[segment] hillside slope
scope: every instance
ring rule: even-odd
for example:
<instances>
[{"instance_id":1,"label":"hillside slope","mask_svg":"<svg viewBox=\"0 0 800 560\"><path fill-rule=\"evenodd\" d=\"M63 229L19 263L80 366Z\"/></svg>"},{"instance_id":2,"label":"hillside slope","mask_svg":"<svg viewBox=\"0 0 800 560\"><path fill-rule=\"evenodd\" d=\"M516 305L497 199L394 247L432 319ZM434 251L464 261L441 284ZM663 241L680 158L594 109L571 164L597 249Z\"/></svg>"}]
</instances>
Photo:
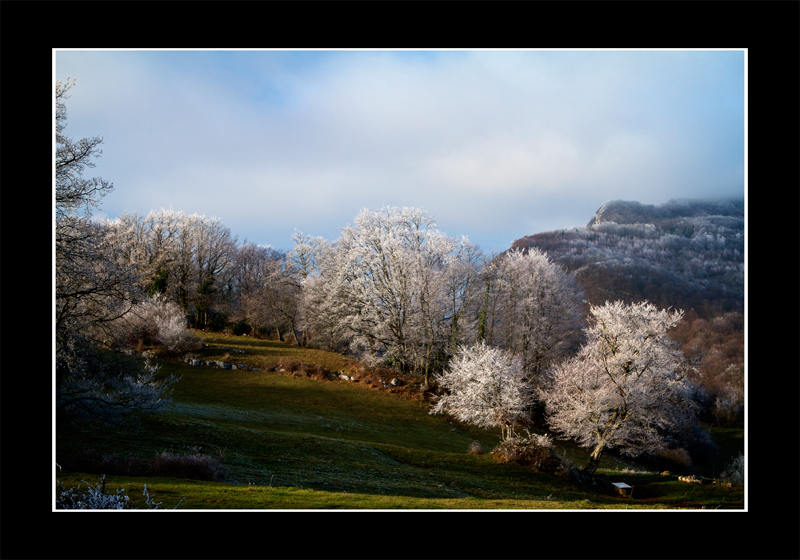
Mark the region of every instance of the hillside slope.
<instances>
[{"instance_id":1,"label":"hillside slope","mask_svg":"<svg viewBox=\"0 0 800 560\"><path fill-rule=\"evenodd\" d=\"M603 204L585 227L578 227L526 236L514 242L511 249L537 247L547 252L551 259L574 272L585 291L589 302L595 304L617 299L628 301L648 300L661 307L694 308L699 315L707 318L729 311L744 312L744 260L745 240L743 199L727 199L714 201L677 199L658 206L618 200Z\"/></svg>"},{"instance_id":2,"label":"hillside slope","mask_svg":"<svg viewBox=\"0 0 800 560\"><path fill-rule=\"evenodd\" d=\"M181 376L168 405L158 414L141 416L140 422L121 426L96 425L86 430L62 426L55 443L55 462L60 466L56 478L67 487L94 485L107 475L109 493L124 487L143 509L143 485L168 508L182 500L180 510L233 509L510 509L700 508L743 509L744 486L686 485L677 479L678 473L717 474L742 447L741 431L714 432L731 445L703 461L671 467L673 475L664 475L644 463L609 452L602 458L601 471L637 487L636 501L596 488L578 487L557 473L549 474L524 465L506 462L489 452L499 441L499 430L465 425L446 415L429 415L430 403L414 397L410 385L388 390L372 386L373 373L383 374L324 351L307 352L287 344L241 336L195 331L205 344L194 355L208 365L195 365L175 357L155 358L163 375ZM307 358L341 366L356 377L318 375L318 368L289 367ZM568 441L555 441L557 454L578 465L585 464L589 452ZM211 365L223 360L237 363L237 370Z\"/></svg>"}]
</instances>

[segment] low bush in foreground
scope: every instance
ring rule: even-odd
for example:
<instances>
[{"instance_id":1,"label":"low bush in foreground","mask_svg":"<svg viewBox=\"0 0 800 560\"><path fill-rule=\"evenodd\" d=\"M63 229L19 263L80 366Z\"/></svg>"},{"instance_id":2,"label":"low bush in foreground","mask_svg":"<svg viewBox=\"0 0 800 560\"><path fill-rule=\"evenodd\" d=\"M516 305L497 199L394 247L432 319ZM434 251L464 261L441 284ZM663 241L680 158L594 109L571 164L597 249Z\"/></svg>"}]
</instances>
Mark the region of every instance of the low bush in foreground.
<instances>
[{"instance_id":1,"label":"low bush in foreground","mask_svg":"<svg viewBox=\"0 0 800 560\"><path fill-rule=\"evenodd\" d=\"M117 454L104 454L92 449L85 449L71 459L69 467L84 472L106 473L114 475L135 476L160 476L186 478L197 480L216 481L225 481L228 471L219 458L215 458L205 454L196 453L192 454L176 454L165 450L150 459L131 454L122 456Z\"/></svg>"},{"instance_id":2,"label":"low bush in foreground","mask_svg":"<svg viewBox=\"0 0 800 560\"><path fill-rule=\"evenodd\" d=\"M125 488L118 488L114 494L106 493L106 480L104 474L102 478L93 488L87 481L88 488L84 491L80 492L80 486L67 488L57 479L56 509L135 509L129 496L125 494ZM160 509L162 502L155 502L148 492L145 483L143 495L146 499L145 503L148 509ZM182 500L172 509L177 509Z\"/></svg>"}]
</instances>

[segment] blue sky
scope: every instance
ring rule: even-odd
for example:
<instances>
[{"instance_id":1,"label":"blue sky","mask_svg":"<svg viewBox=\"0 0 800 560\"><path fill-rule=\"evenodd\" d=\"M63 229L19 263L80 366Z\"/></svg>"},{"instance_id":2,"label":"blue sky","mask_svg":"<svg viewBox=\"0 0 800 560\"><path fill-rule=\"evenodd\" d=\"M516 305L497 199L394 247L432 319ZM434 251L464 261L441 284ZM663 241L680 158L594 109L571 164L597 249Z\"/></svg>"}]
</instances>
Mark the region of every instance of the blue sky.
<instances>
[{"instance_id":1,"label":"blue sky","mask_svg":"<svg viewBox=\"0 0 800 560\"><path fill-rule=\"evenodd\" d=\"M104 153L90 173L112 182L116 190L104 198L98 215L113 218L127 211L142 214L165 207L219 217L239 239L289 250L294 229L333 241L361 209L388 205L421 207L434 216L440 229L452 236L466 235L487 252L505 250L518 238L544 231L585 225L603 202L620 199L658 205L671 199L745 195L745 52L741 50L675 51L360 51L113 51L56 49L53 58L53 79L76 79L67 104L67 135L73 138L102 136Z\"/></svg>"}]
</instances>

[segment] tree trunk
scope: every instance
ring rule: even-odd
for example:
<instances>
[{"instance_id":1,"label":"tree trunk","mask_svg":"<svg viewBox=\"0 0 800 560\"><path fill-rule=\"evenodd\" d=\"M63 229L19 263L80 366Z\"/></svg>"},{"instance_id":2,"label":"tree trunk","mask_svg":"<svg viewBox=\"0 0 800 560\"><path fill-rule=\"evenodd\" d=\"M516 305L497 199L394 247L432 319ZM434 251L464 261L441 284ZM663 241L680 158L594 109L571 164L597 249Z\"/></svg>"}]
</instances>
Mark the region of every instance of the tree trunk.
<instances>
[{"instance_id":1,"label":"tree trunk","mask_svg":"<svg viewBox=\"0 0 800 560\"><path fill-rule=\"evenodd\" d=\"M487 331L487 319L490 290L490 283L487 279L485 294L480 314L479 313L478 336L478 343L486 339Z\"/></svg>"},{"instance_id":2,"label":"tree trunk","mask_svg":"<svg viewBox=\"0 0 800 560\"><path fill-rule=\"evenodd\" d=\"M597 468L598 468L601 457L604 450L605 444L601 441L596 445L591 454L588 462L586 466L582 471L586 474L592 476Z\"/></svg>"}]
</instances>

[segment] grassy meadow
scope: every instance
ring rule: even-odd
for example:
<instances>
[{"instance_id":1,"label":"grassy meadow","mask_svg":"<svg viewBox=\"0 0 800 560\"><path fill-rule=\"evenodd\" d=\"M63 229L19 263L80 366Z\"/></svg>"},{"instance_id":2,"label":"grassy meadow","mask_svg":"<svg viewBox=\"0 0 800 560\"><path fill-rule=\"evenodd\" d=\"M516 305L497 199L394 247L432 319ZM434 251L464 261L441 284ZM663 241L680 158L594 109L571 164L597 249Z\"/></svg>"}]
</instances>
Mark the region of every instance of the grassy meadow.
<instances>
[{"instance_id":1,"label":"grassy meadow","mask_svg":"<svg viewBox=\"0 0 800 560\"><path fill-rule=\"evenodd\" d=\"M136 507L144 508L143 486L164 509L180 503L179 510L232 509L398 509L700 509L744 509L744 490L742 484L685 484L675 475L662 475L628 459L607 455L597 472L634 487L632 498L625 498L578 487L565 479L498 460L488 452L499 442L499 431L480 430L443 416L431 416L417 384L421 379L404 378L403 387L383 387L397 373L369 370L338 354L246 337L196 331L206 345L194 354L195 358L241 364L260 371L193 366L175 358L160 358L161 374L181 376L172 396L173 402L156 415L144 416L138 426L59 432L56 442L57 479L66 486L96 484L105 473L108 492L124 487ZM205 480L160 471L143 476L134 467L159 456L204 456L220 466L216 476ZM719 451L712 468L717 474L743 447L742 430L713 430ZM556 441L557 453L582 466L587 452L567 442ZM331 379L329 373L343 372L356 380ZM479 441L484 453L469 453L474 441Z\"/></svg>"}]
</instances>

